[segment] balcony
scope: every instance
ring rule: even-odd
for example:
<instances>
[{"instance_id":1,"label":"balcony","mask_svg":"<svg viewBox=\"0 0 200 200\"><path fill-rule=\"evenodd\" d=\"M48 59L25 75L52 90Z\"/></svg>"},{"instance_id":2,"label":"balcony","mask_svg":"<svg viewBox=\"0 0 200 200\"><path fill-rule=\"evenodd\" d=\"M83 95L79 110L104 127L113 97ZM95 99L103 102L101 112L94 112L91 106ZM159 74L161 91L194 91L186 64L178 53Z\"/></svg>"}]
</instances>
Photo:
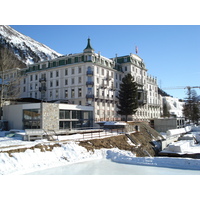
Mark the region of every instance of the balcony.
<instances>
[{"instance_id":1,"label":"balcony","mask_svg":"<svg viewBox=\"0 0 200 200\"><path fill-rule=\"evenodd\" d=\"M46 82L46 77L41 77L39 80L39 82Z\"/></svg>"},{"instance_id":2,"label":"balcony","mask_svg":"<svg viewBox=\"0 0 200 200\"><path fill-rule=\"evenodd\" d=\"M90 86L88 85L93 86L94 84L94 82L92 81L87 81L86 84L86 86Z\"/></svg>"},{"instance_id":3,"label":"balcony","mask_svg":"<svg viewBox=\"0 0 200 200\"><path fill-rule=\"evenodd\" d=\"M39 91L42 92L42 91L46 91L46 86L41 86L40 88L39 86Z\"/></svg>"},{"instance_id":4,"label":"balcony","mask_svg":"<svg viewBox=\"0 0 200 200\"><path fill-rule=\"evenodd\" d=\"M102 88L107 88L107 84L103 83L103 84L99 86Z\"/></svg>"},{"instance_id":5,"label":"balcony","mask_svg":"<svg viewBox=\"0 0 200 200\"><path fill-rule=\"evenodd\" d=\"M106 77L107 81L110 81L112 78L112 76L108 75Z\"/></svg>"},{"instance_id":6,"label":"balcony","mask_svg":"<svg viewBox=\"0 0 200 200\"><path fill-rule=\"evenodd\" d=\"M116 89L116 87L115 86L111 86L111 89L109 89L115 91Z\"/></svg>"},{"instance_id":7,"label":"balcony","mask_svg":"<svg viewBox=\"0 0 200 200\"><path fill-rule=\"evenodd\" d=\"M94 99L94 94L86 94L86 99Z\"/></svg>"},{"instance_id":8,"label":"balcony","mask_svg":"<svg viewBox=\"0 0 200 200\"><path fill-rule=\"evenodd\" d=\"M93 74L93 71L87 71L86 74L88 76L93 76L94 72Z\"/></svg>"},{"instance_id":9,"label":"balcony","mask_svg":"<svg viewBox=\"0 0 200 200\"><path fill-rule=\"evenodd\" d=\"M147 91L142 89L138 89L137 93L138 91L138 104L141 105L147 104Z\"/></svg>"}]
</instances>

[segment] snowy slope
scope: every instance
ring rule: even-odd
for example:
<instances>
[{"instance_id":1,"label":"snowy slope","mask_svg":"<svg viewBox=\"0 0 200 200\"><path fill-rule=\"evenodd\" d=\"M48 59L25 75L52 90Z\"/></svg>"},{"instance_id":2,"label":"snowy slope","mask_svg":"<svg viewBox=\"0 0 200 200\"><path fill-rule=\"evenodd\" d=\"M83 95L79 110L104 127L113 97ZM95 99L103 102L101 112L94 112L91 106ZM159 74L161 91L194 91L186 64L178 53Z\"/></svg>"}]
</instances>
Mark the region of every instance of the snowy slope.
<instances>
[{"instance_id":1,"label":"snowy slope","mask_svg":"<svg viewBox=\"0 0 200 200\"><path fill-rule=\"evenodd\" d=\"M178 98L174 98L169 96L167 96L163 97L164 104L165 103L166 103L168 108L171 115L176 115L178 117L183 117L183 107L185 103L184 102L180 102Z\"/></svg>"},{"instance_id":2,"label":"snowy slope","mask_svg":"<svg viewBox=\"0 0 200 200\"><path fill-rule=\"evenodd\" d=\"M29 64L40 61L52 59L53 59L62 55L60 54L43 44L38 42L31 38L20 33L9 26L5 25L0 25L0 44L9 49L21 60L25 63Z\"/></svg>"}]
</instances>

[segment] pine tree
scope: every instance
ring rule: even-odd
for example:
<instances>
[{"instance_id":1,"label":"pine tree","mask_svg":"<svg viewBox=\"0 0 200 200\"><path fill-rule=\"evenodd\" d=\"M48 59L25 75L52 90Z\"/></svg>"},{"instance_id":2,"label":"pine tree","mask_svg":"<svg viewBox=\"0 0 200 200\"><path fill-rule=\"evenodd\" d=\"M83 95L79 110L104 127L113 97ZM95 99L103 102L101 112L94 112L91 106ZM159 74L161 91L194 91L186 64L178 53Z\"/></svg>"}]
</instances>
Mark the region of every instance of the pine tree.
<instances>
[{"instance_id":1,"label":"pine tree","mask_svg":"<svg viewBox=\"0 0 200 200\"><path fill-rule=\"evenodd\" d=\"M118 106L117 104L118 109L119 109L117 113L121 115L125 115L125 119L127 122L128 116L128 115L132 115L136 113L138 107L137 90L137 84L138 83L134 82L134 79L131 74L127 74L122 80L122 84L120 86L119 94L117 98L118 98L119 102Z\"/></svg>"}]
</instances>

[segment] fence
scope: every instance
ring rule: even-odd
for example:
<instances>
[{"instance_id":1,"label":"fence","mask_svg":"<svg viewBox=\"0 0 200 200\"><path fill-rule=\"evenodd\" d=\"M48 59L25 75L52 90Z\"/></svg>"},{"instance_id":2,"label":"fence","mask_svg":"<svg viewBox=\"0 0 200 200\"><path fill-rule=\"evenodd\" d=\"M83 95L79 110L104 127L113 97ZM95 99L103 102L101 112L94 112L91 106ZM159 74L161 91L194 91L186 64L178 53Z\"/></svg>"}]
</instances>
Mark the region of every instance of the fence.
<instances>
[{"instance_id":1,"label":"fence","mask_svg":"<svg viewBox=\"0 0 200 200\"><path fill-rule=\"evenodd\" d=\"M123 134L124 134L125 129L124 128L112 129L101 129L89 128L91 129L86 128L88 129L84 129L64 130L48 130L46 131L42 129L27 129L25 130L26 134L24 138L24 140L32 141L40 139L57 140L72 140L70 141L77 140L75 141L94 139L106 137L110 137L114 135Z\"/></svg>"}]
</instances>

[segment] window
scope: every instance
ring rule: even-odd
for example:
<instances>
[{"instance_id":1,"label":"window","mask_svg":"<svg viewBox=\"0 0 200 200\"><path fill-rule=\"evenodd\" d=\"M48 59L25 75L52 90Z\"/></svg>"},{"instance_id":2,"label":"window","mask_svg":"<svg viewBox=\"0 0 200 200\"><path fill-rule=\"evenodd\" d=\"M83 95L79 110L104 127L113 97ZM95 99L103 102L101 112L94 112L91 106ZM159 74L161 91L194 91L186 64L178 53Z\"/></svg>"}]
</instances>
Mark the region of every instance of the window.
<instances>
[{"instance_id":1,"label":"window","mask_svg":"<svg viewBox=\"0 0 200 200\"><path fill-rule=\"evenodd\" d=\"M50 78L54 77L53 76L53 72L50 72Z\"/></svg>"},{"instance_id":2,"label":"window","mask_svg":"<svg viewBox=\"0 0 200 200\"><path fill-rule=\"evenodd\" d=\"M60 121L59 124L59 129L70 129L70 122L68 121Z\"/></svg>"},{"instance_id":3,"label":"window","mask_svg":"<svg viewBox=\"0 0 200 200\"><path fill-rule=\"evenodd\" d=\"M65 98L68 98L68 90L65 90Z\"/></svg>"},{"instance_id":4,"label":"window","mask_svg":"<svg viewBox=\"0 0 200 200\"><path fill-rule=\"evenodd\" d=\"M83 82L82 81L82 77L79 77L79 83Z\"/></svg>"},{"instance_id":5,"label":"window","mask_svg":"<svg viewBox=\"0 0 200 200\"><path fill-rule=\"evenodd\" d=\"M42 91L41 94L41 99L45 99L46 95L45 91Z\"/></svg>"},{"instance_id":6,"label":"window","mask_svg":"<svg viewBox=\"0 0 200 200\"><path fill-rule=\"evenodd\" d=\"M56 80L56 86L59 86L59 80Z\"/></svg>"},{"instance_id":7,"label":"window","mask_svg":"<svg viewBox=\"0 0 200 200\"><path fill-rule=\"evenodd\" d=\"M56 98L58 98L59 94L57 93L59 93L57 89L56 92Z\"/></svg>"},{"instance_id":8,"label":"window","mask_svg":"<svg viewBox=\"0 0 200 200\"><path fill-rule=\"evenodd\" d=\"M79 73L83 72L82 71L82 68L80 66L79 68Z\"/></svg>"},{"instance_id":9,"label":"window","mask_svg":"<svg viewBox=\"0 0 200 200\"><path fill-rule=\"evenodd\" d=\"M80 87L78 90L78 97L82 97L82 89Z\"/></svg>"},{"instance_id":10,"label":"window","mask_svg":"<svg viewBox=\"0 0 200 200\"><path fill-rule=\"evenodd\" d=\"M88 76L87 80L88 82L92 82L92 77L90 76Z\"/></svg>"},{"instance_id":11,"label":"window","mask_svg":"<svg viewBox=\"0 0 200 200\"><path fill-rule=\"evenodd\" d=\"M59 113L59 118L62 119L70 119L70 111L68 110L60 110Z\"/></svg>"},{"instance_id":12,"label":"window","mask_svg":"<svg viewBox=\"0 0 200 200\"><path fill-rule=\"evenodd\" d=\"M38 75L36 73L35 78L35 80L38 80Z\"/></svg>"},{"instance_id":13,"label":"window","mask_svg":"<svg viewBox=\"0 0 200 200\"><path fill-rule=\"evenodd\" d=\"M68 79L65 79L65 85L68 85Z\"/></svg>"},{"instance_id":14,"label":"window","mask_svg":"<svg viewBox=\"0 0 200 200\"><path fill-rule=\"evenodd\" d=\"M86 94L92 94L92 88L88 88L88 93Z\"/></svg>"},{"instance_id":15,"label":"window","mask_svg":"<svg viewBox=\"0 0 200 200\"><path fill-rule=\"evenodd\" d=\"M68 69L65 69L65 76L69 75L68 74Z\"/></svg>"},{"instance_id":16,"label":"window","mask_svg":"<svg viewBox=\"0 0 200 200\"><path fill-rule=\"evenodd\" d=\"M50 81L50 87L53 87L53 81Z\"/></svg>"},{"instance_id":17,"label":"window","mask_svg":"<svg viewBox=\"0 0 200 200\"><path fill-rule=\"evenodd\" d=\"M97 89L96 92L97 97L99 97L99 89Z\"/></svg>"},{"instance_id":18,"label":"window","mask_svg":"<svg viewBox=\"0 0 200 200\"><path fill-rule=\"evenodd\" d=\"M43 64L42 67L42 69L45 69L46 68L46 64Z\"/></svg>"},{"instance_id":19,"label":"window","mask_svg":"<svg viewBox=\"0 0 200 200\"><path fill-rule=\"evenodd\" d=\"M56 77L60 76L59 75L59 71L56 71Z\"/></svg>"},{"instance_id":20,"label":"window","mask_svg":"<svg viewBox=\"0 0 200 200\"><path fill-rule=\"evenodd\" d=\"M71 79L71 84L74 84L74 78Z\"/></svg>"},{"instance_id":21,"label":"window","mask_svg":"<svg viewBox=\"0 0 200 200\"><path fill-rule=\"evenodd\" d=\"M33 79L33 76L31 74L30 76L30 81L34 80Z\"/></svg>"},{"instance_id":22,"label":"window","mask_svg":"<svg viewBox=\"0 0 200 200\"><path fill-rule=\"evenodd\" d=\"M26 84L26 78L24 78L24 84Z\"/></svg>"},{"instance_id":23,"label":"window","mask_svg":"<svg viewBox=\"0 0 200 200\"><path fill-rule=\"evenodd\" d=\"M23 111L23 123L24 129L39 129L40 127L40 120L41 116L40 109L26 109L24 110Z\"/></svg>"},{"instance_id":24,"label":"window","mask_svg":"<svg viewBox=\"0 0 200 200\"><path fill-rule=\"evenodd\" d=\"M87 58L88 61L91 61L91 57L92 59L91 55L88 55Z\"/></svg>"},{"instance_id":25,"label":"window","mask_svg":"<svg viewBox=\"0 0 200 200\"><path fill-rule=\"evenodd\" d=\"M104 69L102 69L102 75L104 75Z\"/></svg>"},{"instance_id":26,"label":"window","mask_svg":"<svg viewBox=\"0 0 200 200\"><path fill-rule=\"evenodd\" d=\"M74 74L75 71L73 67L71 70L71 74Z\"/></svg>"},{"instance_id":27,"label":"window","mask_svg":"<svg viewBox=\"0 0 200 200\"><path fill-rule=\"evenodd\" d=\"M74 98L75 96L74 89L71 89L71 98Z\"/></svg>"}]
</instances>

